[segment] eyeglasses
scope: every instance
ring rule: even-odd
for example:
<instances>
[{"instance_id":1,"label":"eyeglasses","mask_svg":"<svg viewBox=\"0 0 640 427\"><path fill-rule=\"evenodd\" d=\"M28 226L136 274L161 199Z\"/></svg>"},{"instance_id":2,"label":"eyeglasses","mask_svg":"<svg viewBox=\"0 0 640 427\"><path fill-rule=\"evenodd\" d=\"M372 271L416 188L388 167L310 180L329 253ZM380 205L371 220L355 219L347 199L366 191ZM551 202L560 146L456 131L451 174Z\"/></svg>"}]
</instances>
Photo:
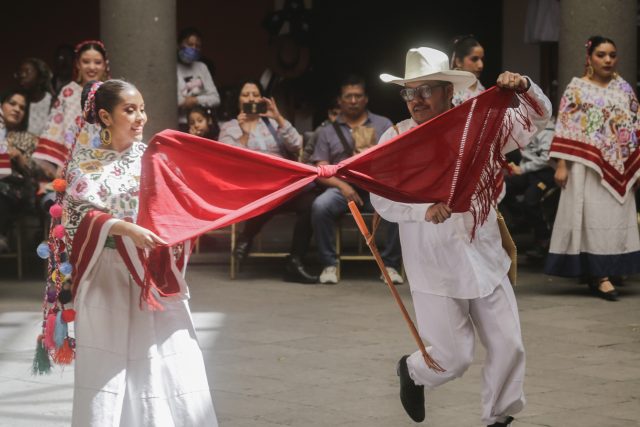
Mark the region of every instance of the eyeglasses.
<instances>
[{"instance_id":1,"label":"eyeglasses","mask_svg":"<svg viewBox=\"0 0 640 427\"><path fill-rule=\"evenodd\" d=\"M348 101L353 99L357 101L363 100L362 99L366 96L363 94L344 94L346 95L342 95L341 98L346 101Z\"/></svg>"},{"instance_id":2,"label":"eyeglasses","mask_svg":"<svg viewBox=\"0 0 640 427\"><path fill-rule=\"evenodd\" d=\"M400 91L400 95L405 102L409 102L413 100L416 96L416 94L424 100L429 99L432 95L432 90L440 86L444 86L448 83L440 83L435 85L430 86L427 84L414 88L404 88Z\"/></svg>"}]
</instances>

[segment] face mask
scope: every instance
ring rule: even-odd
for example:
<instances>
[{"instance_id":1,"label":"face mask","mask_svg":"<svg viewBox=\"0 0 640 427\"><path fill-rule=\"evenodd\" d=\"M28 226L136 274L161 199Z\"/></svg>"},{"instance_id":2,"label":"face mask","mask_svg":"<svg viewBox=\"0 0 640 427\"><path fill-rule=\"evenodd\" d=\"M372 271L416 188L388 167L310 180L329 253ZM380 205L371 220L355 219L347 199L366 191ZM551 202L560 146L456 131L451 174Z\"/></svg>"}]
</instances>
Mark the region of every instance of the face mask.
<instances>
[{"instance_id":1,"label":"face mask","mask_svg":"<svg viewBox=\"0 0 640 427\"><path fill-rule=\"evenodd\" d=\"M181 61L186 64L190 64L196 61L200 58L200 50L198 49L186 46L184 46L179 49L178 54Z\"/></svg>"}]
</instances>

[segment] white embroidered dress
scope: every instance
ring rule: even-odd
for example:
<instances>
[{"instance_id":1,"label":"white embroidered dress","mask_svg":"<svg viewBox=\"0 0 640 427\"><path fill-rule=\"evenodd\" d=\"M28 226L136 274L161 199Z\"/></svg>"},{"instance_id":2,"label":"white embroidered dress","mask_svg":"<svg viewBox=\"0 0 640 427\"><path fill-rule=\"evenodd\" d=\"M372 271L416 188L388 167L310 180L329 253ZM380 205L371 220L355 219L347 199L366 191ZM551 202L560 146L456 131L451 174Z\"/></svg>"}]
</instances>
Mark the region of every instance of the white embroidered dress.
<instances>
[{"instance_id":1,"label":"white embroidered dress","mask_svg":"<svg viewBox=\"0 0 640 427\"><path fill-rule=\"evenodd\" d=\"M96 251L97 260L86 274L78 289L74 304L76 311L75 329L77 342L72 426L217 426L216 419L203 361L189 309L186 283L181 283L182 293L177 297L159 298L164 310L151 311L139 307L141 289L133 280L119 252L104 243L107 236L101 235L101 244ZM69 165L67 194L65 198L63 219L68 235L68 248L84 215L94 209L110 213L114 218L135 220L137 216L141 160L146 145L136 141L130 148L120 153L112 150L79 147ZM105 227L105 233L119 219L112 219Z\"/></svg>"}]
</instances>

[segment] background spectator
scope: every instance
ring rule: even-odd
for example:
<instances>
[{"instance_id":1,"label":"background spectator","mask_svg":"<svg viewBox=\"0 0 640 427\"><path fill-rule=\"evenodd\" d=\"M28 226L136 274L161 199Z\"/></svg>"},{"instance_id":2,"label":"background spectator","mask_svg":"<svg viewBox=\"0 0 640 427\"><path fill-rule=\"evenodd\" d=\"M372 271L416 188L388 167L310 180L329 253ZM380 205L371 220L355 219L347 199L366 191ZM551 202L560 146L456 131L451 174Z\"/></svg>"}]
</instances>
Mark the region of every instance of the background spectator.
<instances>
[{"instance_id":1,"label":"background spectator","mask_svg":"<svg viewBox=\"0 0 640 427\"><path fill-rule=\"evenodd\" d=\"M37 142L37 136L26 132L28 117L29 105L28 94L20 89L15 89L5 92L0 98L0 253L9 251L8 233L14 219L20 212L33 206L33 201L35 194L31 178L32 162L31 157Z\"/></svg>"},{"instance_id":2,"label":"background spectator","mask_svg":"<svg viewBox=\"0 0 640 427\"><path fill-rule=\"evenodd\" d=\"M302 145L302 137L292 125L280 113L274 100L262 96L262 87L258 81L248 80L242 84L238 98L239 113L237 118L223 124L220 131L219 141L284 158L298 158ZM290 254L287 258L284 271L284 280L309 284L317 282L317 277L308 273L305 269L302 261L307 252L312 235L311 216L311 206L316 195L314 188L307 188L277 208L245 222L245 226L237 241L234 255L241 264L249 254L253 240L265 224L278 212L296 212L296 219L292 239ZM248 113L261 104L266 108L264 113Z\"/></svg>"},{"instance_id":3,"label":"background spectator","mask_svg":"<svg viewBox=\"0 0 640 427\"><path fill-rule=\"evenodd\" d=\"M533 227L534 239L534 247L526 254L535 258L543 258L548 251L550 232L549 227L544 217L541 202L543 196L551 189L556 187L553 176L555 172L549 163L549 150L554 134L555 121L551 119L544 128L539 131L521 151L521 159L519 164L510 163L511 175L505 175L506 195L500 206L501 211L513 219L510 223L514 224L516 218L521 220L529 231ZM517 199L522 196L522 201Z\"/></svg>"},{"instance_id":4,"label":"background spectator","mask_svg":"<svg viewBox=\"0 0 640 427\"><path fill-rule=\"evenodd\" d=\"M19 86L25 90L29 97L30 106L28 118L27 130L34 135L40 135L44 129L51 107L54 94L52 84L52 72L43 60L36 58L27 58L22 61L16 74Z\"/></svg>"},{"instance_id":5,"label":"background spectator","mask_svg":"<svg viewBox=\"0 0 640 427\"><path fill-rule=\"evenodd\" d=\"M188 127L187 122L187 111L197 105L201 105L207 107L215 107L220 105L220 97L207 66L203 63L199 61L201 55L202 39L201 33L196 28L186 28L179 33L178 41L177 86L178 92L177 96L179 112L179 126L181 130L186 131Z\"/></svg>"},{"instance_id":6,"label":"background spectator","mask_svg":"<svg viewBox=\"0 0 640 427\"><path fill-rule=\"evenodd\" d=\"M365 81L360 76L350 75L342 82L337 100L341 112L332 124L319 129L316 143L310 161L318 165L336 164L376 144L380 137L392 124L388 118L374 114L367 110L368 100ZM327 189L315 199L312 209L312 221L316 235L319 259L323 269L319 279L321 283L334 284L338 283L337 270L337 261L335 234L336 221L348 211L348 201L355 201L364 211L373 212L369 197L369 193L335 177L316 180ZM401 265L400 245L397 224L388 224L385 245L381 253L389 274L394 283L403 283L403 279L398 271Z\"/></svg>"},{"instance_id":7,"label":"background spectator","mask_svg":"<svg viewBox=\"0 0 640 427\"><path fill-rule=\"evenodd\" d=\"M220 130L217 122L211 109L198 105L189 110L187 117L188 119L189 133L195 135L209 139L217 140Z\"/></svg>"}]
</instances>

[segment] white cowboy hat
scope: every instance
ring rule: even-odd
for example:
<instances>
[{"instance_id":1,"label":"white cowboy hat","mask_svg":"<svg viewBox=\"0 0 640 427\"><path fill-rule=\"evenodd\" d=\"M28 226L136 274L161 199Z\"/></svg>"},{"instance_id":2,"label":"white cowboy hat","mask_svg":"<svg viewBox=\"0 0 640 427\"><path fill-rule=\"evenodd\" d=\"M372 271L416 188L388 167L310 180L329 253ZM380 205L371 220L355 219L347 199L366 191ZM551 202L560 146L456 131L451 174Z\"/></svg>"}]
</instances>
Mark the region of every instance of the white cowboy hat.
<instances>
[{"instance_id":1,"label":"white cowboy hat","mask_svg":"<svg viewBox=\"0 0 640 427\"><path fill-rule=\"evenodd\" d=\"M467 88L476 82L476 76L470 72L457 70L450 70L448 56L444 53L435 49L424 47L410 49L406 56L405 77L401 78L388 74L381 74L380 79L386 83L394 83L403 86L407 83L419 81L447 81L452 83L454 87L454 91L462 90Z\"/></svg>"}]
</instances>

